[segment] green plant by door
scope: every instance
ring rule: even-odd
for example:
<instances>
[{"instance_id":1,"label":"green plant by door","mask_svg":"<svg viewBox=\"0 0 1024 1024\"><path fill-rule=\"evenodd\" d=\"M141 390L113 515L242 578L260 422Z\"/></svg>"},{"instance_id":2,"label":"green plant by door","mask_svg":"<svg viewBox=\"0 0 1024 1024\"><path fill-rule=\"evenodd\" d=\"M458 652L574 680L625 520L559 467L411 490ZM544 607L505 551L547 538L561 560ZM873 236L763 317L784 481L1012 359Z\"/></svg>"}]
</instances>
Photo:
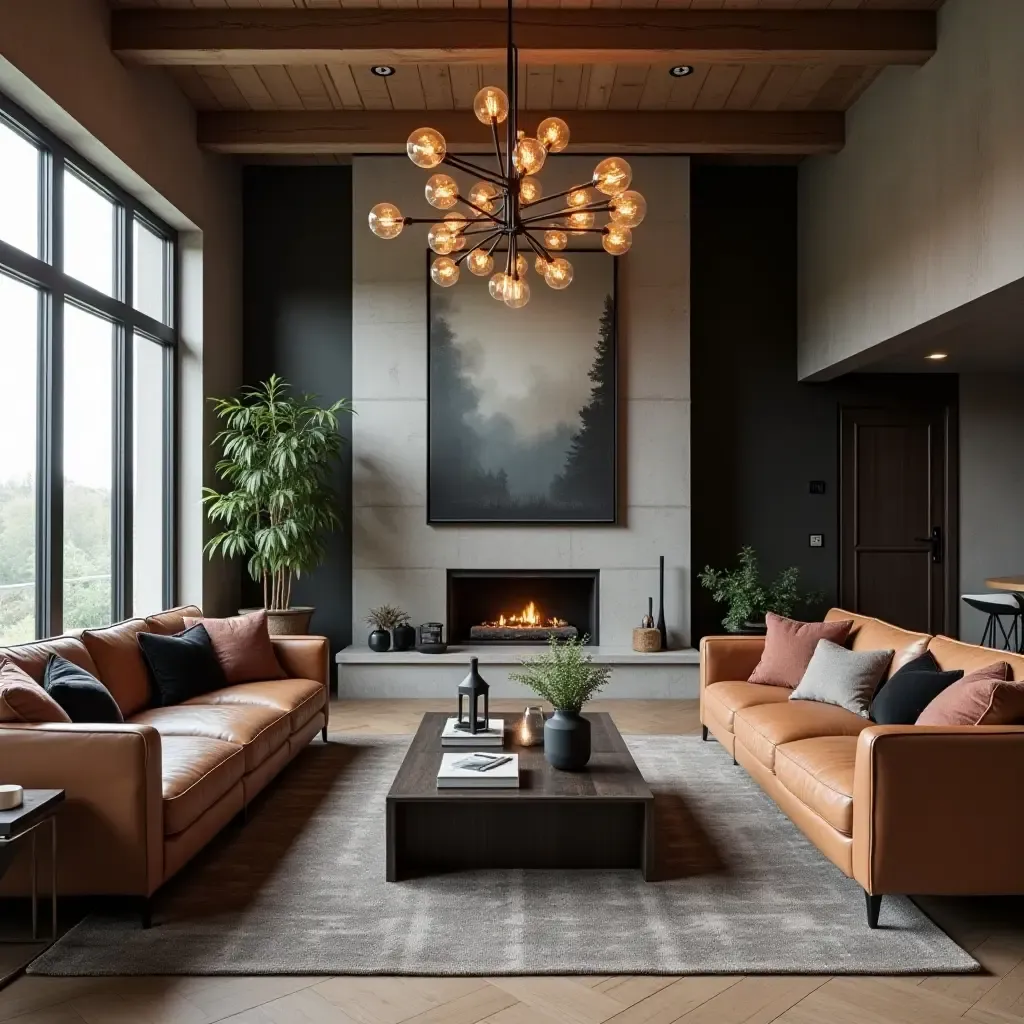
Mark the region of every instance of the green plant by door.
<instances>
[{"instance_id":1,"label":"green plant by door","mask_svg":"<svg viewBox=\"0 0 1024 1024\"><path fill-rule=\"evenodd\" d=\"M215 442L223 452L215 470L226 486L223 491L205 487L203 498L210 521L224 528L205 545L209 556L246 557L249 576L263 585L264 607L275 611L289 608L294 579L323 562L325 535L340 526L336 493L331 481L344 442L339 429L341 415L353 413L349 401L343 398L324 408L313 395L290 395L290 385L274 374L265 383L243 390L238 397L211 400L223 427Z\"/></svg>"}]
</instances>

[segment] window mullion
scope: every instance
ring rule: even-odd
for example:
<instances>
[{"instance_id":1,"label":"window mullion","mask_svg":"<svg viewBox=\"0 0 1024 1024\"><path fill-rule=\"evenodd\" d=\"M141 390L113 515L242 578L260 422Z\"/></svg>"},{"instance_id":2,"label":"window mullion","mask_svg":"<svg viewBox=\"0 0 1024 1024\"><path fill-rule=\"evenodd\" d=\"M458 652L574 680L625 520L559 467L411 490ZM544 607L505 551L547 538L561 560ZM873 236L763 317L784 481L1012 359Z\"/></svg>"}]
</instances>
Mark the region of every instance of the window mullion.
<instances>
[{"instance_id":1,"label":"window mullion","mask_svg":"<svg viewBox=\"0 0 1024 1024\"><path fill-rule=\"evenodd\" d=\"M134 342L130 325L125 322L115 325L113 464L114 472L112 502L112 583L115 620L133 615L133 466L132 391ZM131 209L118 207L115 240L115 286L119 297L128 309L132 308L133 227Z\"/></svg>"}]
</instances>

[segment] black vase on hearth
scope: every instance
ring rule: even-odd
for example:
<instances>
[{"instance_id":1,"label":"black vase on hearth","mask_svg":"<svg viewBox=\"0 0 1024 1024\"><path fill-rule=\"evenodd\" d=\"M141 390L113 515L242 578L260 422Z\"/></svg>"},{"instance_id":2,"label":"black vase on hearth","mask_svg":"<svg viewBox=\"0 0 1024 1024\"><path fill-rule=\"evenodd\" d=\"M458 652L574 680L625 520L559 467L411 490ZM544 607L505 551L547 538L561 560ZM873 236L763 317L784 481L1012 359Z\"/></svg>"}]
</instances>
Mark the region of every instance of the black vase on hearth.
<instances>
[{"instance_id":1,"label":"black vase on hearth","mask_svg":"<svg viewBox=\"0 0 1024 1024\"><path fill-rule=\"evenodd\" d=\"M589 720L576 711L556 709L551 717L544 722L544 752L546 761L557 769L565 771L580 771L588 764L591 754L591 726Z\"/></svg>"},{"instance_id":2,"label":"black vase on hearth","mask_svg":"<svg viewBox=\"0 0 1024 1024\"><path fill-rule=\"evenodd\" d=\"M384 629L375 629L369 634L368 641L368 645L371 650L377 653L383 653L388 651L391 646L391 635L389 631Z\"/></svg>"},{"instance_id":3,"label":"black vase on hearth","mask_svg":"<svg viewBox=\"0 0 1024 1024\"><path fill-rule=\"evenodd\" d=\"M415 648L417 636L416 629L411 625L405 624L395 627L392 634L393 649L398 652L410 651Z\"/></svg>"}]
</instances>

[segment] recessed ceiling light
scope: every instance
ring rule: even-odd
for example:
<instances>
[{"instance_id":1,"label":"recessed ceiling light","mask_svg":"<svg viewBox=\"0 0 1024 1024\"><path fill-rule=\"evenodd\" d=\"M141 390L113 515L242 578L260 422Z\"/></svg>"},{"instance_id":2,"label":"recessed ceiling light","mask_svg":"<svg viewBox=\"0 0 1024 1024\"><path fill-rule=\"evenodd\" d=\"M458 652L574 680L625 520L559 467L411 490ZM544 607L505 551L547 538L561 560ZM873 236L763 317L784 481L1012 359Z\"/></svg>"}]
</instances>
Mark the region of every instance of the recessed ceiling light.
<instances>
[{"instance_id":1,"label":"recessed ceiling light","mask_svg":"<svg viewBox=\"0 0 1024 1024\"><path fill-rule=\"evenodd\" d=\"M372 74L381 77L388 77L394 74L396 70L393 66L383 65L372 66L371 70Z\"/></svg>"},{"instance_id":2,"label":"recessed ceiling light","mask_svg":"<svg viewBox=\"0 0 1024 1024\"><path fill-rule=\"evenodd\" d=\"M673 77L679 78L687 76L693 73L694 68L689 65L678 65L669 69L669 74Z\"/></svg>"},{"instance_id":3,"label":"recessed ceiling light","mask_svg":"<svg viewBox=\"0 0 1024 1024\"><path fill-rule=\"evenodd\" d=\"M948 354L943 352L934 352L934 353L927 354L925 358L929 360L938 361L944 360L948 358Z\"/></svg>"}]
</instances>

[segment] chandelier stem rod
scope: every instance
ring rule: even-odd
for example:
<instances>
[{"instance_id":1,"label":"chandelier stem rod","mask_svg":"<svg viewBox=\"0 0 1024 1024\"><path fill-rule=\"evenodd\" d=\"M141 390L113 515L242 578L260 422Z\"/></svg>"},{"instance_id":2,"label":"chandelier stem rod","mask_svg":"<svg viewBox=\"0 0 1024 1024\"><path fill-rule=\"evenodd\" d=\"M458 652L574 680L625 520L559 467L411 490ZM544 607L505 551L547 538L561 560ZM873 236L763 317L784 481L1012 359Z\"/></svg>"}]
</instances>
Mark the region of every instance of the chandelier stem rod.
<instances>
[{"instance_id":1,"label":"chandelier stem rod","mask_svg":"<svg viewBox=\"0 0 1024 1024\"><path fill-rule=\"evenodd\" d=\"M591 187L589 182L585 184L573 186L562 191L547 196L543 196L530 205L533 206L567 196L573 192Z\"/></svg>"},{"instance_id":2,"label":"chandelier stem rod","mask_svg":"<svg viewBox=\"0 0 1024 1024\"><path fill-rule=\"evenodd\" d=\"M556 218L565 215L570 215L574 213L593 211L606 211L612 209L611 204L607 203L595 203L577 207L568 207L558 211L551 211L522 219L522 224L529 224L541 220Z\"/></svg>"},{"instance_id":3,"label":"chandelier stem rod","mask_svg":"<svg viewBox=\"0 0 1024 1024\"><path fill-rule=\"evenodd\" d=\"M496 224L501 224L502 220L475 203L471 200L460 195L457 200L461 202L475 210L489 220Z\"/></svg>"},{"instance_id":4,"label":"chandelier stem rod","mask_svg":"<svg viewBox=\"0 0 1024 1024\"><path fill-rule=\"evenodd\" d=\"M551 255L543 244L536 241L527 231L522 231L523 236L536 254L545 258L548 263L553 262Z\"/></svg>"},{"instance_id":5,"label":"chandelier stem rod","mask_svg":"<svg viewBox=\"0 0 1024 1024\"><path fill-rule=\"evenodd\" d=\"M474 247L461 254L455 261L456 266L458 266L478 247ZM491 235L482 243L485 244L493 239L497 241L500 237L503 231L499 230L491 233Z\"/></svg>"},{"instance_id":6,"label":"chandelier stem rod","mask_svg":"<svg viewBox=\"0 0 1024 1024\"><path fill-rule=\"evenodd\" d=\"M498 169L498 173L501 174L503 167L503 160L498 131L498 124L496 119L492 118L490 123L496 159L496 165Z\"/></svg>"},{"instance_id":7,"label":"chandelier stem rod","mask_svg":"<svg viewBox=\"0 0 1024 1024\"><path fill-rule=\"evenodd\" d=\"M456 157L447 152L442 162L447 163L458 169L477 176L487 181L500 187L504 187L504 182L499 178L494 177L490 172L460 157Z\"/></svg>"}]
</instances>

